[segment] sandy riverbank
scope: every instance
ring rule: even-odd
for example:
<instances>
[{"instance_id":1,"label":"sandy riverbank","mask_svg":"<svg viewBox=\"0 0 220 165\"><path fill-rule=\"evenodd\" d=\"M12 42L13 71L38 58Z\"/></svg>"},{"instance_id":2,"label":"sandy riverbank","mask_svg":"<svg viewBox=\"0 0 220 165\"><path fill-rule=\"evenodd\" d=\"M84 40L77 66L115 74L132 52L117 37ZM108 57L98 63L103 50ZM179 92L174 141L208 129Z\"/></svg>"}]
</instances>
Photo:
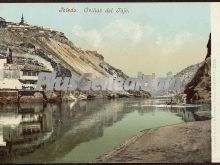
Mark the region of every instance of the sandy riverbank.
<instances>
[{"instance_id":1,"label":"sandy riverbank","mask_svg":"<svg viewBox=\"0 0 220 165\"><path fill-rule=\"evenodd\" d=\"M201 121L191 122L174 125L144 130L132 138L128 140L112 151L103 155L95 160L95 162L146 162L153 163L151 162L164 163L173 163L196 162L211 162L211 120L207 120L205 121Z\"/></svg>"}]
</instances>

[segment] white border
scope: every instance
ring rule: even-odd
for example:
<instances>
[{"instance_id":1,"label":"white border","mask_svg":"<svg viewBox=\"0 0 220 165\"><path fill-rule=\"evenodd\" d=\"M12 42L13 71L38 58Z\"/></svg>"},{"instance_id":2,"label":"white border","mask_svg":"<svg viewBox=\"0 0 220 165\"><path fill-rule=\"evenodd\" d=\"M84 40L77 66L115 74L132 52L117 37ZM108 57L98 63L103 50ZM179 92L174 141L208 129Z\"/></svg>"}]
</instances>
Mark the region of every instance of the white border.
<instances>
[{"instance_id":1,"label":"white border","mask_svg":"<svg viewBox=\"0 0 220 165\"><path fill-rule=\"evenodd\" d=\"M212 123L211 121L212 129L212 134L211 132L212 138L212 162L220 162L220 3L216 2L217 3L211 3L211 31L212 35L211 36L211 46L212 44L211 54L212 62L211 60L212 86L212 96L211 94L212 100Z\"/></svg>"}]
</instances>

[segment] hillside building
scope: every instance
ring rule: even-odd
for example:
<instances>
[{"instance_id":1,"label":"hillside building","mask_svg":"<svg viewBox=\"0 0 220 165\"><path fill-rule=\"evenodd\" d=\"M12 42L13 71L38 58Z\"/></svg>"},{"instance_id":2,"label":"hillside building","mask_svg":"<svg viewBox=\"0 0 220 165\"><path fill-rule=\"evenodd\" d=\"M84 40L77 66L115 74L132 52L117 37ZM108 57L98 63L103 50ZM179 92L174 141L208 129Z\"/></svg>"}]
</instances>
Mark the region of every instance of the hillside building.
<instances>
[{"instance_id":1,"label":"hillside building","mask_svg":"<svg viewBox=\"0 0 220 165\"><path fill-rule=\"evenodd\" d=\"M145 75L145 74L142 75L143 79L145 79L152 80L156 78L156 74L154 73L150 74Z\"/></svg>"},{"instance_id":2,"label":"hillside building","mask_svg":"<svg viewBox=\"0 0 220 165\"><path fill-rule=\"evenodd\" d=\"M7 27L6 26L6 20L4 18L0 17L0 29L3 28Z\"/></svg>"},{"instance_id":3,"label":"hillside building","mask_svg":"<svg viewBox=\"0 0 220 165\"><path fill-rule=\"evenodd\" d=\"M50 72L54 71L50 68L52 67L42 66L26 63L22 64L14 63L14 61L12 59L12 51L13 50L9 49L7 57L0 55L0 89L31 89L31 90L35 89L37 83L38 77L39 72Z\"/></svg>"}]
</instances>

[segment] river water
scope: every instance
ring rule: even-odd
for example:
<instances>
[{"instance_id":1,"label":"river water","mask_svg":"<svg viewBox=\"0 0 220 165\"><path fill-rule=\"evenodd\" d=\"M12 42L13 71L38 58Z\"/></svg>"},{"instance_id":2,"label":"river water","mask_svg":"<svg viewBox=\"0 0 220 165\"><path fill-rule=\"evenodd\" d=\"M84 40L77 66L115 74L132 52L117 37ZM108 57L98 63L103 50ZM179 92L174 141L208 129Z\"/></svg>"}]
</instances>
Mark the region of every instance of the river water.
<instances>
[{"instance_id":1,"label":"river water","mask_svg":"<svg viewBox=\"0 0 220 165\"><path fill-rule=\"evenodd\" d=\"M44 162L51 163L91 162L101 155L111 150L144 129L152 128L199 120L195 113L197 111L210 111L210 105L190 106L192 105L182 106L164 106L166 100L152 99L129 98L127 99L120 99L112 100L98 99L87 101L81 101L77 103L45 104L22 104L19 106L14 105L0 107L0 163L6 162L13 163L42 163Z\"/></svg>"}]
</instances>

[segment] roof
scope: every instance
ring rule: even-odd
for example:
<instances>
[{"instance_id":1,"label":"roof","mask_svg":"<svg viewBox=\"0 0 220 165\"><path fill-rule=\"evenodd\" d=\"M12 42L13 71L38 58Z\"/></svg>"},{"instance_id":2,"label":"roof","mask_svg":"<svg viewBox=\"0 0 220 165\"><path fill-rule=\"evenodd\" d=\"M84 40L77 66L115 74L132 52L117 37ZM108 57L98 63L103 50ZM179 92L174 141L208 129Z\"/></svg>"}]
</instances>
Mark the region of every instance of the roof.
<instances>
[{"instance_id":1,"label":"roof","mask_svg":"<svg viewBox=\"0 0 220 165\"><path fill-rule=\"evenodd\" d=\"M26 64L24 65L20 65L20 69L24 71L25 70L39 71L50 72L50 70L44 67L30 64Z\"/></svg>"},{"instance_id":2,"label":"roof","mask_svg":"<svg viewBox=\"0 0 220 165\"><path fill-rule=\"evenodd\" d=\"M6 59L6 57L1 54L0 55L0 59Z\"/></svg>"},{"instance_id":3,"label":"roof","mask_svg":"<svg viewBox=\"0 0 220 165\"><path fill-rule=\"evenodd\" d=\"M0 22L6 22L6 20L4 18L0 17Z\"/></svg>"}]
</instances>

